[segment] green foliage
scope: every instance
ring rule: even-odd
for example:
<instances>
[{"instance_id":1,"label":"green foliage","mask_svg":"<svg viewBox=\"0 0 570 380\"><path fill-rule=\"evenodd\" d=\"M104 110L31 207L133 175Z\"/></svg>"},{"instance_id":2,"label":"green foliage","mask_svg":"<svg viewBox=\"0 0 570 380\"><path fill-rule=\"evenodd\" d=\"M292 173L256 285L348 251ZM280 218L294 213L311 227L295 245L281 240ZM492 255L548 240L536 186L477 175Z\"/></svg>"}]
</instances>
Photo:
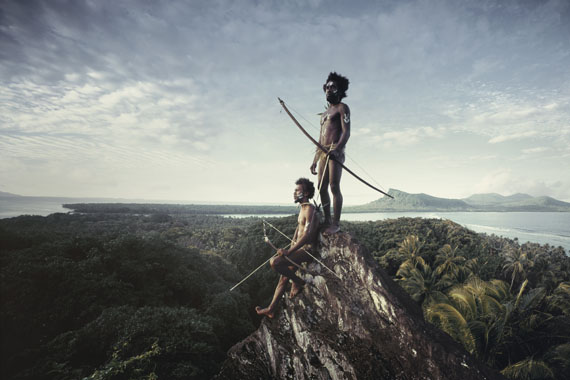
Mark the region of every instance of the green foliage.
<instances>
[{"instance_id":1,"label":"green foliage","mask_svg":"<svg viewBox=\"0 0 570 380\"><path fill-rule=\"evenodd\" d=\"M104 368L97 370L90 376L85 378L84 380L106 380L129 379L152 380L157 380L158 376L148 367L152 367L152 358L160 354L161 350L157 342L155 342L147 352L125 359L121 359L120 356L119 349L116 349L113 353L111 361L104 366Z\"/></svg>"},{"instance_id":2,"label":"green foliage","mask_svg":"<svg viewBox=\"0 0 570 380\"><path fill-rule=\"evenodd\" d=\"M564 373L570 364L564 355L568 352L570 321L568 313L570 309L569 258L558 249L529 243L520 245L515 241L493 237L481 236L480 246L466 249L460 245L450 244L448 238L469 244L474 240L461 237L461 232L451 228L445 239L439 240L441 247L437 250L431 247L431 235L416 235L422 227L408 228L411 233L376 260L390 271L396 265L395 279L423 308L426 319L446 332L469 351L496 368L503 369L506 376L519 379L536 378L553 378L554 374ZM444 222L420 221L436 232Z\"/></svg>"},{"instance_id":3,"label":"green foliage","mask_svg":"<svg viewBox=\"0 0 570 380\"><path fill-rule=\"evenodd\" d=\"M504 368L501 372L506 377L510 379L523 380L531 380L554 379L554 374L547 364L542 361L532 359L531 357Z\"/></svg>"},{"instance_id":4,"label":"green foliage","mask_svg":"<svg viewBox=\"0 0 570 380\"><path fill-rule=\"evenodd\" d=\"M241 292L228 293L228 289L241 277L234 266L217 253L182 247L164 237L172 226L170 222L153 222L144 216L112 216L60 215L40 219L24 217L0 221L2 243L0 252L2 301L0 316L2 327L2 378L30 378L62 379L87 377L111 379L152 378L156 375L171 379L204 378L214 374L230 346L254 330L254 323L247 311L252 308L250 296ZM185 228L188 235L220 227L203 221L210 217L202 217L193 224L190 219L173 221Z\"/></svg>"},{"instance_id":5,"label":"green foliage","mask_svg":"<svg viewBox=\"0 0 570 380\"><path fill-rule=\"evenodd\" d=\"M91 214L54 214L47 217L22 217L0 220L0 322L2 327L1 358L1 378L20 379L207 379L216 373L229 348L254 330L260 319L254 312L254 305L266 305L271 299L278 276L267 265L231 293L231 287L275 253L264 241L261 220L256 218L226 218L218 216L192 214L175 207L121 208L114 205ZM378 261L423 308L426 319L445 331L472 352L490 364L509 373L538 372L547 366L557 379L568 373L570 317L570 261L562 249L476 234L448 220L402 218L375 222L343 223L343 228L358 238ZM292 236L296 225L296 216L268 219L287 235ZM267 235L277 247L288 247L289 240L268 228Z\"/></svg>"},{"instance_id":6,"label":"green foliage","mask_svg":"<svg viewBox=\"0 0 570 380\"><path fill-rule=\"evenodd\" d=\"M278 206L230 205L214 205L192 204L156 204L116 203L83 203L81 204L64 204L63 207L82 213L100 213L131 214L143 214L147 215L152 214L151 218L160 215L178 215L182 214L191 215L217 215L240 214L295 214L296 208L292 206ZM160 216L155 222L169 221Z\"/></svg>"}]
</instances>

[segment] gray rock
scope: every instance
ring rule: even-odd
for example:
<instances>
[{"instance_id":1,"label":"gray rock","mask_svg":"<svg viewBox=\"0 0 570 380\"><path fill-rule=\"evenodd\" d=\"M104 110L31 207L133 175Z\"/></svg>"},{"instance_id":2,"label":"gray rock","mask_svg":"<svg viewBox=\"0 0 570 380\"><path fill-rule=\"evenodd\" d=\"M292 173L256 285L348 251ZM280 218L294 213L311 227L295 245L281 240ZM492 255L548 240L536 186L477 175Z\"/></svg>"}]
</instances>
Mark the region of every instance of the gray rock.
<instances>
[{"instance_id":1,"label":"gray rock","mask_svg":"<svg viewBox=\"0 0 570 380\"><path fill-rule=\"evenodd\" d=\"M420 307L384 272L356 240L346 233L340 233L327 237L321 237L320 253L322 262L342 277L342 281L317 262L308 266L310 274L303 274L310 283L297 298L291 299L286 294L274 319L264 318L258 330L229 350L228 357L216 379L391 379L448 379L459 380L504 379L500 374L480 363L447 335L424 321Z\"/></svg>"}]
</instances>

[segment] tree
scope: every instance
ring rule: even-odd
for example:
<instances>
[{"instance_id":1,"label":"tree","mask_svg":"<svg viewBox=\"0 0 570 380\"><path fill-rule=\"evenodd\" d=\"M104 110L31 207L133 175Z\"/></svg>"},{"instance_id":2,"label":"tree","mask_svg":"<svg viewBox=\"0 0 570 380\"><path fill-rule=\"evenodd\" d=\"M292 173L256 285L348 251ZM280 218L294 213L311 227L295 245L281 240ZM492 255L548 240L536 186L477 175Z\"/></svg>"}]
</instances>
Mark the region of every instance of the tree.
<instances>
[{"instance_id":1,"label":"tree","mask_svg":"<svg viewBox=\"0 0 570 380\"><path fill-rule=\"evenodd\" d=\"M454 287L447 292L448 302L434 304L427 308L425 312L427 320L435 324L464 345L464 347L486 361L493 356L493 350L502 339L506 318L506 309L502 302L509 297L507 285L501 281L495 280L486 282L474 277L463 284Z\"/></svg>"},{"instance_id":2,"label":"tree","mask_svg":"<svg viewBox=\"0 0 570 380\"><path fill-rule=\"evenodd\" d=\"M436 257L435 263L436 267L436 273L440 275L443 274L448 274L454 276L456 276L462 263L464 263L466 259L464 257L457 254L457 246L453 248L448 244L446 244L441 248L440 248Z\"/></svg>"},{"instance_id":3,"label":"tree","mask_svg":"<svg viewBox=\"0 0 570 380\"><path fill-rule=\"evenodd\" d=\"M557 287L552 294L548 297L547 304L548 310L555 313L559 313L570 317L570 283L566 282L561 282Z\"/></svg>"},{"instance_id":4,"label":"tree","mask_svg":"<svg viewBox=\"0 0 570 380\"><path fill-rule=\"evenodd\" d=\"M405 262L408 261L414 266L416 266L419 264L425 265L425 261L420 254L423 244L416 235L408 235L402 242L398 244L398 253L405 258Z\"/></svg>"},{"instance_id":5,"label":"tree","mask_svg":"<svg viewBox=\"0 0 570 380\"><path fill-rule=\"evenodd\" d=\"M531 380L554 379L554 373L545 362L531 358L528 358L508 366L500 372L509 379L524 380Z\"/></svg>"},{"instance_id":6,"label":"tree","mask_svg":"<svg viewBox=\"0 0 570 380\"><path fill-rule=\"evenodd\" d=\"M526 278L526 270L534 265L534 263L530 256L521 248L507 250L505 257L505 263L503 267L503 270L505 274L511 273L511 280L510 289L512 289L516 279Z\"/></svg>"},{"instance_id":7,"label":"tree","mask_svg":"<svg viewBox=\"0 0 570 380\"><path fill-rule=\"evenodd\" d=\"M400 267L396 275L400 278L396 279L402 287L406 290L415 301L424 304L428 304L441 301L446 299L444 292L448 288L454 283L448 275L441 276L433 270L428 264L417 261L415 266L413 260L406 260Z\"/></svg>"}]
</instances>

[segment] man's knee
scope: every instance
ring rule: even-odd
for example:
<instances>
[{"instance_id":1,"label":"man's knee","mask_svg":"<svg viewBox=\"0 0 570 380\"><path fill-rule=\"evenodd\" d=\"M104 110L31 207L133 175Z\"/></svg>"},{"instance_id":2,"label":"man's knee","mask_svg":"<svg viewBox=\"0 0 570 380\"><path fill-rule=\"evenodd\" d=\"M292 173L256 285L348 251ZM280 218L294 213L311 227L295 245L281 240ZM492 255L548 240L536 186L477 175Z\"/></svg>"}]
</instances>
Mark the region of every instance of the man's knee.
<instances>
[{"instance_id":1,"label":"man's knee","mask_svg":"<svg viewBox=\"0 0 570 380\"><path fill-rule=\"evenodd\" d=\"M270 265L272 269L275 269L278 264L278 261L279 257L273 257L270 261Z\"/></svg>"},{"instance_id":2,"label":"man's knee","mask_svg":"<svg viewBox=\"0 0 570 380\"><path fill-rule=\"evenodd\" d=\"M279 267L282 266L285 260L280 256L279 256L271 259L270 262L271 267L275 270Z\"/></svg>"},{"instance_id":3,"label":"man's knee","mask_svg":"<svg viewBox=\"0 0 570 380\"><path fill-rule=\"evenodd\" d=\"M336 195L336 194L340 194L340 184L338 183L331 183L330 186L331 192Z\"/></svg>"}]
</instances>

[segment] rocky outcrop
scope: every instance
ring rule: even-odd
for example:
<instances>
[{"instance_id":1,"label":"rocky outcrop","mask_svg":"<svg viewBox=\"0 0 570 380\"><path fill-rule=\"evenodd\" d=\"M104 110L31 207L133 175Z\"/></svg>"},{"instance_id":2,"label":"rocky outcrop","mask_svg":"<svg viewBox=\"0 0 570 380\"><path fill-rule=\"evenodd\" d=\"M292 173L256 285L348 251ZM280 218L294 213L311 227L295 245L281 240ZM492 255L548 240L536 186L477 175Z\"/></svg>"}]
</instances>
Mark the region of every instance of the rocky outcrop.
<instances>
[{"instance_id":1,"label":"rocky outcrop","mask_svg":"<svg viewBox=\"0 0 570 380\"><path fill-rule=\"evenodd\" d=\"M339 233L330 237L322 237L320 253L323 263L336 272L340 279L317 263L310 263L305 279L313 283L292 300L286 294L274 319L264 319L257 331L230 349L217 379L457 379L465 380L504 379L499 374L480 363L448 336L423 320L421 309L402 289L391 280L356 240L346 233Z\"/></svg>"}]
</instances>

